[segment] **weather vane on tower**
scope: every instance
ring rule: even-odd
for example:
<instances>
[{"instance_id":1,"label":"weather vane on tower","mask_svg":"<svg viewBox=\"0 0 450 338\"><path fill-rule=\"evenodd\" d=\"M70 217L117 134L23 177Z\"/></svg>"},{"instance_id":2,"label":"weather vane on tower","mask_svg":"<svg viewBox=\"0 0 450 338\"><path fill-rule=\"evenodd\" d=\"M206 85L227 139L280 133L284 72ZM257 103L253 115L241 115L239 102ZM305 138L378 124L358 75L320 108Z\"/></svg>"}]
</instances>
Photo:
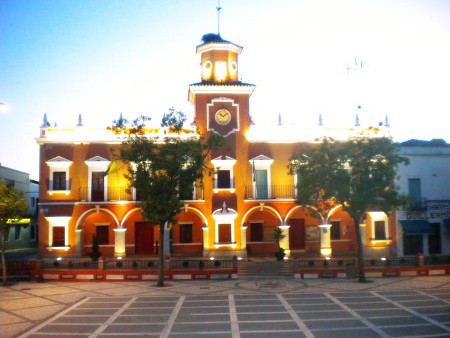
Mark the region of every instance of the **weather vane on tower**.
<instances>
[{"instance_id":1,"label":"weather vane on tower","mask_svg":"<svg viewBox=\"0 0 450 338\"><path fill-rule=\"evenodd\" d=\"M218 4L216 8L218 12L218 34L220 37L220 11L222 8L220 6L220 0L218 0Z\"/></svg>"}]
</instances>

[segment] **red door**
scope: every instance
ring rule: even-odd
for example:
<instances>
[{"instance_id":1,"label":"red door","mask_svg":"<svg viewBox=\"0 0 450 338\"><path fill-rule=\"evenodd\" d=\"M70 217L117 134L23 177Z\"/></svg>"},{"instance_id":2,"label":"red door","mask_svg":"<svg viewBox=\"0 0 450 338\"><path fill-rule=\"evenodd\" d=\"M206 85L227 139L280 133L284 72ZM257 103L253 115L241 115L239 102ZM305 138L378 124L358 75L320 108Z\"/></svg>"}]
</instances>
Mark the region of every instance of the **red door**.
<instances>
[{"instance_id":1,"label":"red door","mask_svg":"<svg viewBox=\"0 0 450 338\"><path fill-rule=\"evenodd\" d=\"M153 254L154 252L153 240L154 228L152 224L147 222L135 222L135 254Z\"/></svg>"},{"instance_id":2,"label":"red door","mask_svg":"<svg viewBox=\"0 0 450 338\"><path fill-rule=\"evenodd\" d=\"M219 243L231 243L231 224L219 224Z\"/></svg>"},{"instance_id":3,"label":"red door","mask_svg":"<svg viewBox=\"0 0 450 338\"><path fill-rule=\"evenodd\" d=\"M92 172L92 174L91 197L92 201L104 201L104 179L103 172Z\"/></svg>"},{"instance_id":4,"label":"red door","mask_svg":"<svg viewBox=\"0 0 450 338\"><path fill-rule=\"evenodd\" d=\"M289 232L289 245L291 250L304 250L305 248L305 220L303 219L290 219L288 223L290 225Z\"/></svg>"}]
</instances>

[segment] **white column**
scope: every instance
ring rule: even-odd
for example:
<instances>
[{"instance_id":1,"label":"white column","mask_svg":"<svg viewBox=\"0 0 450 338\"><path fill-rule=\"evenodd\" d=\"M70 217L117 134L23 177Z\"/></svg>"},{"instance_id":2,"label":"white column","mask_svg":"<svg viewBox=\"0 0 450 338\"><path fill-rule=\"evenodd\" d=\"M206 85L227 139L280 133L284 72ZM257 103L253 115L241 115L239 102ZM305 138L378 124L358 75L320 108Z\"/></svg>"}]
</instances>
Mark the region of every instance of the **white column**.
<instances>
[{"instance_id":1,"label":"white column","mask_svg":"<svg viewBox=\"0 0 450 338\"><path fill-rule=\"evenodd\" d=\"M246 232L248 227L243 225L242 227L241 225L241 249L244 250L246 249L247 242L246 241Z\"/></svg>"},{"instance_id":2,"label":"white column","mask_svg":"<svg viewBox=\"0 0 450 338\"><path fill-rule=\"evenodd\" d=\"M331 246L331 239L330 232L331 224L322 224L324 225L319 225L320 229L320 250L321 256L327 257L331 256L332 251Z\"/></svg>"},{"instance_id":3,"label":"white column","mask_svg":"<svg viewBox=\"0 0 450 338\"><path fill-rule=\"evenodd\" d=\"M115 250L114 254L116 257L119 256L125 256L126 254L126 244L125 246L126 240L126 229L122 228L116 228L118 229L113 229L115 234Z\"/></svg>"},{"instance_id":4,"label":"white column","mask_svg":"<svg viewBox=\"0 0 450 338\"><path fill-rule=\"evenodd\" d=\"M82 230L84 229L77 229L75 230L76 240L76 244L75 242L76 248L76 255L80 257L82 256Z\"/></svg>"},{"instance_id":5,"label":"white column","mask_svg":"<svg viewBox=\"0 0 450 338\"><path fill-rule=\"evenodd\" d=\"M207 252L209 251L209 230L208 226L204 226L203 228L202 226L203 234L203 256L207 256Z\"/></svg>"},{"instance_id":6,"label":"white column","mask_svg":"<svg viewBox=\"0 0 450 338\"><path fill-rule=\"evenodd\" d=\"M289 239L289 230L290 226L288 225L282 225L278 227L282 230L282 234L284 235L284 238L281 240L280 245L281 248L284 249L286 256L290 256Z\"/></svg>"}]
</instances>

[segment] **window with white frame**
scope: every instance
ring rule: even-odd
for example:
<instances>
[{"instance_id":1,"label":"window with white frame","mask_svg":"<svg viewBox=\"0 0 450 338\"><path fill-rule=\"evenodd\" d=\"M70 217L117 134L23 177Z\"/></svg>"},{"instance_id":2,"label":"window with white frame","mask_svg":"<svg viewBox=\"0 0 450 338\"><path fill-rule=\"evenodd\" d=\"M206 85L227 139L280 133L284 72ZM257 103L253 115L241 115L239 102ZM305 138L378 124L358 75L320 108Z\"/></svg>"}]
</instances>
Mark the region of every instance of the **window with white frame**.
<instances>
[{"instance_id":1,"label":"window with white frame","mask_svg":"<svg viewBox=\"0 0 450 338\"><path fill-rule=\"evenodd\" d=\"M95 200L96 201L104 201L108 200L108 176L104 174L107 172L110 161L100 156L96 156L85 161L88 167L88 188L87 192L89 201Z\"/></svg>"},{"instance_id":2,"label":"window with white frame","mask_svg":"<svg viewBox=\"0 0 450 338\"><path fill-rule=\"evenodd\" d=\"M57 192L62 192L68 194L70 190L69 167L71 166L72 162L60 156L59 156L45 162L49 167L49 188L48 190L50 194Z\"/></svg>"},{"instance_id":3,"label":"window with white frame","mask_svg":"<svg viewBox=\"0 0 450 338\"><path fill-rule=\"evenodd\" d=\"M67 251L70 247L68 243L68 224L71 217L63 216L57 217L45 217L49 224L48 239L48 245L47 249L50 251L55 250L63 250Z\"/></svg>"},{"instance_id":4,"label":"window with white frame","mask_svg":"<svg viewBox=\"0 0 450 338\"><path fill-rule=\"evenodd\" d=\"M371 235L370 240L372 243L376 243L378 241L390 241L389 232L388 219L387 215L383 212L369 212L370 218Z\"/></svg>"},{"instance_id":5,"label":"window with white frame","mask_svg":"<svg viewBox=\"0 0 450 338\"><path fill-rule=\"evenodd\" d=\"M228 190L234 192L235 185L234 182L234 175L233 168L236 160L230 157L226 156L222 156L214 159L211 162L213 163L215 171L214 178L214 192L222 190Z\"/></svg>"},{"instance_id":6,"label":"window with white frame","mask_svg":"<svg viewBox=\"0 0 450 338\"><path fill-rule=\"evenodd\" d=\"M260 155L250 160L249 161L252 166L252 195L253 199L269 199L273 198L272 194L271 179L271 173L270 168L274 160L264 155Z\"/></svg>"}]
</instances>

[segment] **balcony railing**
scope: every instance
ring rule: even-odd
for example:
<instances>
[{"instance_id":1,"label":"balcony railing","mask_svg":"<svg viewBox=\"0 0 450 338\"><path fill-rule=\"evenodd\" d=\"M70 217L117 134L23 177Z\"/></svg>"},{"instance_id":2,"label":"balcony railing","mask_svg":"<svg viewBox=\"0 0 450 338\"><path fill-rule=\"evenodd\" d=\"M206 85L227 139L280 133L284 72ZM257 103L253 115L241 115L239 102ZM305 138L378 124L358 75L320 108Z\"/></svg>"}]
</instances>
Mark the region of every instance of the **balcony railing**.
<instances>
[{"instance_id":1,"label":"balcony railing","mask_svg":"<svg viewBox=\"0 0 450 338\"><path fill-rule=\"evenodd\" d=\"M409 203L407 207L408 210L411 211L426 211L427 209L427 200L424 198L419 199L421 200L414 200Z\"/></svg>"},{"instance_id":2,"label":"balcony railing","mask_svg":"<svg viewBox=\"0 0 450 338\"><path fill-rule=\"evenodd\" d=\"M133 201L133 195L127 192L127 188L123 187L108 187L106 193L105 197L105 190L96 190L89 187L80 187L79 190L79 200L82 201Z\"/></svg>"},{"instance_id":3,"label":"balcony railing","mask_svg":"<svg viewBox=\"0 0 450 338\"><path fill-rule=\"evenodd\" d=\"M246 187L245 192L245 199L265 200L270 199L295 199L295 185L251 185Z\"/></svg>"},{"instance_id":4,"label":"balcony railing","mask_svg":"<svg viewBox=\"0 0 450 338\"><path fill-rule=\"evenodd\" d=\"M78 197L79 201L84 201L88 202L95 201L134 201L139 200L139 192L137 189L135 196L130 192L128 188L124 187L108 187L105 195L105 190L96 190L89 187L81 187L78 191ZM204 192L202 187L196 187L190 195L184 196L183 200L203 200L204 196Z\"/></svg>"}]
</instances>

